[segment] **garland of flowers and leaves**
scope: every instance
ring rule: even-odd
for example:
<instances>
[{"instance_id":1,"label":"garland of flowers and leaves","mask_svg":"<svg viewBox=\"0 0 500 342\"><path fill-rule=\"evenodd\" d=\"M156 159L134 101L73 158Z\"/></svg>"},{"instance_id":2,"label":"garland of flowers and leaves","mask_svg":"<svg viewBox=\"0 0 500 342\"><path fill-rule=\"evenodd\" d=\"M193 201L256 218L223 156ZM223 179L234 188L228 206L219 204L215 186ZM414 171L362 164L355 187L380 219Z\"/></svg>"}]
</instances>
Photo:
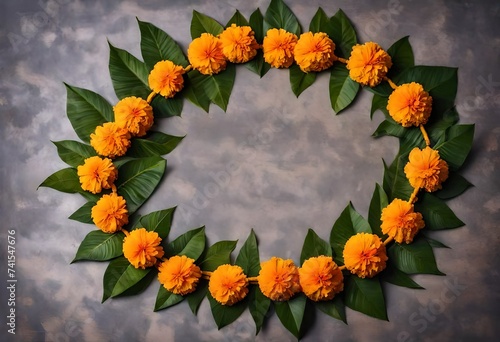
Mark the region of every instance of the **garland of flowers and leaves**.
<instances>
[{"instance_id":1,"label":"garland of flowers and leaves","mask_svg":"<svg viewBox=\"0 0 500 342\"><path fill-rule=\"evenodd\" d=\"M103 302L109 298L141 293L156 277L160 283L154 311L165 309L186 299L195 315L203 298L208 297L215 322L219 328L231 323L248 307L259 332L272 305L283 325L298 338L303 334L305 312L317 308L328 315L346 322L345 306L380 319L388 319L381 281L411 288L421 288L409 274L441 274L436 265L432 247L447 247L418 231L455 228L463 225L444 201L465 192L471 184L456 172L463 164L472 146L474 126L457 124L459 118L454 106L457 87L457 69L444 67L416 66L407 36L393 44L386 52L377 43L358 44L355 30L341 9L331 18L319 7L305 34L295 16L282 0L272 0L264 16L257 8L248 21L237 11L224 27L209 17L194 10L191 25L192 41L185 56L178 44L166 33L152 24L140 21L142 62L126 51L110 45L109 69L116 94L120 100L114 107L105 99L92 91L67 85L67 115L81 142L67 140L55 142L60 158L70 166L49 176L41 185L69 193L80 193L88 201L69 218L85 223L93 223L100 229L92 231L84 238L73 261L110 261L104 275ZM235 77L235 64L243 63L262 78L270 68L289 68L292 91L298 96L315 81L317 72L330 69L329 91L333 110L338 113L351 104L362 86L374 93L371 111L381 110L386 116L373 135L399 137L400 149L394 161L384 166L383 186L376 184L366 220L349 204L334 224L328 242L309 229L300 256L300 268L292 261L276 257L260 262L256 236L252 230L232 265L230 260L237 241L220 241L207 247L204 227L190 230L165 244L176 208L171 208L140 216L137 211L155 190L164 174L166 162L161 156L170 153L184 138L150 130L154 120L181 115L184 97L208 112L211 102L226 110Z\"/></svg>"}]
</instances>

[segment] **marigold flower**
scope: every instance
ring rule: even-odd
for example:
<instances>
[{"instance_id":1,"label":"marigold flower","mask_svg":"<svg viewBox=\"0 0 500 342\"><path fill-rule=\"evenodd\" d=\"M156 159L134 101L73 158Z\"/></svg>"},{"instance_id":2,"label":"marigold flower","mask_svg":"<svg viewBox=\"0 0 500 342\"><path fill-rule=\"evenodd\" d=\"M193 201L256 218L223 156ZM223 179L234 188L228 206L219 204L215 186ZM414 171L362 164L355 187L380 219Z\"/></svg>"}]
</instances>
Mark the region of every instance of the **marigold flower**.
<instances>
[{"instance_id":1,"label":"marigold flower","mask_svg":"<svg viewBox=\"0 0 500 342\"><path fill-rule=\"evenodd\" d=\"M121 127L127 129L131 134L139 137L144 136L153 124L153 109L144 99L132 96L131 97L127 97L119 101L114 107L115 122Z\"/></svg>"},{"instance_id":2,"label":"marigold flower","mask_svg":"<svg viewBox=\"0 0 500 342\"><path fill-rule=\"evenodd\" d=\"M382 223L381 226L382 233L394 238L396 242L400 243L404 242L408 244L412 242L414 237L418 232L421 229L426 225L421 214L422 213L414 212L414 205L408 202L395 198L386 208L382 209L381 218Z\"/></svg>"},{"instance_id":3,"label":"marigold flower","mask_svg":"<svg viewBox=\"0 0 500 342\"><path fill-rule=\"evenodd\" d=\"M346 66L349 71L349 76L355 81L363 85L368 85L372 87L376 86L383 80L392 64L391 56L377 44L373 42L368 42L362 45L358 44L352 48L351 54Z\"/></svg>"},{"instance_id":4,"label":"marigold flower","mask_svg":"<svg viewBox=\"0 0 500 342\"><path fill-rule=\"evenodd\" d=\"M330 39L326 33L321 32L317 33L308 32L301 34L301 35L294 49L294 60L303 72L317 72L325 70L331 67L337 58L334 54L335 48L335 43Z\"/></svg>"},{"instance_id":5,"label":"marigold flower","mask_svg":"<svg viewBox=\"0 0 500 342\"><path fill-rule=\"evenodd\" d=\"M257 278L259 287L262 293L267 297L275 301L285 301L291 298L296 293L300 291L299 270L290 258L286 260L277 257L273 257L269 260L261 263L261 269Z\"/></svg>"},{"instance_id":6,"label":"marigold flower","mask_svg":"<svg viewBox=\"0 0 500 342\"><path fill-rule=\"evenodd\" d=\"M241 267L236 265L225 264L220 266L211 274L208 287L211 294L214 299L223 305L226 305L230 306L242 300L248 294L248 280Z\"/></svg>"},{"instance_id":7,"label":"marigold flower","mask_svg":"<svg viewBox=\"0 0 500 342\"><path fill-rule=\"evenodd\" d=\"M267 33L263 40L263 51L265 62L276 68L289 68L293 62L293 52L298 40L297 36L295 34L288 32L283 29L278 29L274 28L267 31Z\"/></svg>"},{"instance_id":8,"label":"marigold flower","mask_svg":"<svg viewBox=\"0 0 500 342\"><path fill-rule=\"evenodd\" d=\"M117 170L110 159L106 158L102 158L95 156L85 159L84 164L77 167L77 173L83 190L92 192L93 194L100 193L104 189L110 189L118 174Z\"/></svg>"},{"instance_id":9,"label":"marigold flower","mask_svg":"<svg viewBox=\"0 0 500 342\"><path fill-rule=\"evenodd\" d=\"M153 266L157 261L157 259L161 259L164 254L163 248L160 244L162 239L159 236L157 232L152 231L148 231L144 228L138 228L130 232L129 235L124 238L123 245L123 252L126 259L136 268L144 269Z\"/></svg>"},{"instance_id":10,"label":"marigold flower","mask_svg":"<svg viewBox=\"0 0 500 342\"><path fill-rule=\"evenodd\" d=\"M208 33L202 33L201 36L193 40L190 44L187 51L189 61L192 67L205 75L217 74L222 71L225 70L227 62L223 52L223 46L220 39Z\"/></svg>"},{"instance_id":11,"label":"marigold flower","mask_svg":"<svg viewBox=\"0 0 500 342\"><path fill-rule=\"evenodd\" d=\"M158 278L161 284L169 291L175 294L185 295L195 291L197 283L202 275L200 268L194 264L195 260L182 255L183 256L176 255L165 261L160 265L159 270Z\"/></svg>"},{"instance_id":12,"label":"marigold flower","mask_svg":"<svg viewBox=\"0 0 500 342\"><path fill-rule=\"evenodd\" d=\"M423 150L416 147L409 153L409 161L405 166L404 171L412 187L417 188L425 188L425 191L432 192L442 188L442 183L447 179L449 174L448 165L445 161L440 158L438 151L426 146Z\"/></svg>"},{"instance_id":13,"label":"marigold flower","mask_svg":"<svg viewBox=\"0 0 500 342\"><path fill-rule=\"evenodd\" d=\"M149 87L155 92L167 98L172 98L177 93L181 91L184 85L184 80L183 75L186 71L182 66L174 64L171 60L162 60L155 64L148 77Z\"/></svg>"},{"instance_id":14,"label":"marigold flower","mask_svg":"<svg viewBox=\"0 0 500 342\"><path fill-rule=\"evenodd\" d=\"M398 86L391 94L388 100L387 109L390 115L393 119L404 127L417 126L427 123L431 113L432 107L432 97L426 92L421 84L413 82Z\"/></svg>"},{"instance_id":15,"label":"marigold flower","mask_svg":"<svg viewBox=\"0 0 500 342\"><path fill-rule=\"evenodd\" d=\"M321 255L323 256L314 257L307 259L299 269L300 283L302 290L307 297L314 301L331 300L335 295L343 290L343 274L331 257Z\"/></svg>"},{"instance_id":16,"label":"marigold flower","mask_svg":"<svg viewBox=\"0 0 500 342\"><path fill-rule=\"evenodd\" d=\"M254 32L250 26L238 26L235 24L230 25L232 26L226 28L219 36L223 48L222 50L225 57L232 63L244 63L250 60L256 56L259 45L254 36Z\"/></svg>"},{"instance_id":17,"label":"marigold flower","mask_svg":"<svg viewBox=\"0 0 500 342\"><path fill-rule=\"evenodd\" d=\"M128 211L126 208L126 201L122 196L118 196L115 192L108 195L103 195L91 209L91 216L95 225L105 233L114 233L120 230L124 225L128 223Z\"/></svg>"},{"instance_id":18,"label":"marigold flower","mask_svg":"<svg viewBox=\"0 0 500 342\"><path fill-rule=\"evenodd\" d=\"M387 258L385 246L377 235L366 233L359 233L352 236L346 243L343 251L344 263L346 267L351 273L355 274L361 278L370 278L385 269Z\"/></svg>"},{"instance_id":19,"label":"marigold flower","mask_svg":"<svg viewBox=\"0 0 500 342\"><path fill-rule=\"evenodd\" d=\"M108 122L96 128L95 132L90 135L90 144L96 151L100 155L112 158L124 155L131 143L130 140L130 134L128 130L119 126L119 125L114 122Z\"/></svg>"}]
</instances>

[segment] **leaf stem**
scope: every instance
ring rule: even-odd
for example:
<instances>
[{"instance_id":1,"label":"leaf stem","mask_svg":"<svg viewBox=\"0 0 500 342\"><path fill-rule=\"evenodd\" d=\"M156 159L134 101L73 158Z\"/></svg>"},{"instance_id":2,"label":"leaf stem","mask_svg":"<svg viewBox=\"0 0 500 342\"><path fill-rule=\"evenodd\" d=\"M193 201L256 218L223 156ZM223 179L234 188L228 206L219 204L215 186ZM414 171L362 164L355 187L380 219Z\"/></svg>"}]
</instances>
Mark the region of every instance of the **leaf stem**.
<instances>
[{"instance_id":1,"label":"leaf stem","mask_svg":"<svg viewBox=\"0 0 500 342\"><path fill-rule=\"evenodd\" d=\"M147 98L147 103L150 104L155 96L156 96L156 93L153 91L152 91Z\"/></svg>"},{"instance_id":2,"label":"leaf stem","mask_svg":"<svg viewBox=\"0 0 500 342\"><path fill-rule=\"evenodd\" d=\"M347 64L348 62L348 60L340 57L337 57L337 61L342 62L340 63Z\"/></svg>"},{"instance_id":3,"label":"leaf stem","mask_svg":"<svg viewBox=\"0 0 500 342\"><path fill-rule=\"evenodd\" d=\"M394 237L389 237L382 243L387 246L388 244L394 240Z\"/></svg>"},{"instance_id":4,"label":"leaf stem","mask_svg":"<svg viewBox=\"0 0 500 342\"><path fill-rule=\"evenodd\" d=\"M430 146L430 140L428 135L424 127L424 125L420 125L419 127L425 141L427 146Z\"/></svg>"},{"instance_id":5,"label":"leaf stem","mask_svg":"<svg viewBox=\"0 0 500 342\"><path fill-rule=\"evenodd\" d=\"M388 77L384 77L384 81L385 80L388 82L392 89L395 89L393 90L397 89L397 85L390 79Z\"/></svg>"}]
</instances>

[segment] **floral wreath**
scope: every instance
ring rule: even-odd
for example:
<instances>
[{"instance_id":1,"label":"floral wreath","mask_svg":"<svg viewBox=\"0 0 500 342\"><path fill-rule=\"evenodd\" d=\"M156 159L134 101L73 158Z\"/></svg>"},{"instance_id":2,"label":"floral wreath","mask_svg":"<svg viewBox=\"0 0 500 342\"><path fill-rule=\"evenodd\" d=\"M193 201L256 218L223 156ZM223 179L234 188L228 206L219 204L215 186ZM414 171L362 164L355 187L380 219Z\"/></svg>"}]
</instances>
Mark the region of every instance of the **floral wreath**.
<instances>
[{"instance_id":1,"label":"floral wreath","mask_svg":"<svg viewBox=\"0 0 500 342\"><path fill-rule=\"evenodd\" d=\"M119 101L113 106L100 95L89 90L67 85L67 116L81 141L54 141L60 158L70 166L49 176L41 185L68 193L79 193L88 201L69 218L98 226L83 239L73 261L109 261L103 280L103 302L109 298L141 293L156 277L160 283L154 311L163 310L186 299L194 315L205 296L209 300L214 320L219 329L233 322L248 307L259 333L272 305L283 326L299 339L304 332L306 312L315 308L346 323L345 306L373 317L388 320L381 281L410 288L422 288L408 275L417 274L442 274L437 267L432 248L447 247L419 231L455 228L464 225L444 202L463 193L471 184L458 173L471 149L475 126L457 124L459 117L454 105L457 88L457 68L416 66L408 37L401 38L386 51L373 41L358 45L355 30L342 10L329 18L320 7L311 21L308 32L303 33L295 15L282 0L272 0L263 16L258 8L247 21L238 10L225 26L194 10L191 25L192 41L187 50L187 58L180 47L167 33L150 23L139 21L143 62L126 51L110 45L109 72ZM184 138L150 130L154 120L181 115L184 97L208 112L211 102L226 110L235 77L235 64L244 64L262 78L271 68L289 68L292 91L298 96L314 82L318 72L330 70L329 92L333 110L338 113L351 104L362 87L373 93L371 114L380 109L386 116L374 133L375 137L389 135L399 138L399 151L392 163L384 165L383 185L376 184L366 220L349 204L334 224L327 242L309 228L300 256L300 264L277 257L260 262L256 235L252 230L233 263L230 258L237 241L220 241L210 246L206 245L205 227L189 230L173 240L167 240L175 210L171 208L140 216L137 211L151 195L164 175L166 160L161 157L174 149Z\"/></svg>"}]
</instances>

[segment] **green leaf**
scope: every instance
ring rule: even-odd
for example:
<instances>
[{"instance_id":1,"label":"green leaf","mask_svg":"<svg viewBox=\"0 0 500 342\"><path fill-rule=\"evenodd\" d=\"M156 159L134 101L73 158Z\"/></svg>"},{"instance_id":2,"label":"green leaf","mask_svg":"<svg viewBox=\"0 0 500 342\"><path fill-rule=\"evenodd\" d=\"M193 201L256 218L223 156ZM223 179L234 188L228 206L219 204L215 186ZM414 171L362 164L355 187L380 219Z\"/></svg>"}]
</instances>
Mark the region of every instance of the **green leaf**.
<instances>
[{"instance_id":1,"label":"green leaf","mask_svg":"<svg viewBox=\"0 0 500 342\"><path fill-rule=\"evenodd\" d=\"M356 276L349 276L344 279L344 283L345 305L352 309L381 320L388 320L385 301L380 282L378 278L360 278Z\"/></svg>"},{"instance_id":2,"label":"green leaf","mask_svg":"<svg viewBox=\"0 0 500 342\"><path fill-rule=\"evenodd\" d=\"M327 32L327 28L329 25L329 18L321 7L319 7L317 11L311 20L309 27L309 31L316 33L323 32Z\"/></svg>"},{"instance_id":3,"label":"green leaf","mask_svg":"<svg viewBox=\"0 0 500 342\"><path fill-rule=\"evenodd\" d=\"M299 23L294 13L290 9L284 2L283 0L271 0L269 5L264 16L266 28L266 32L269 28L282 28L289 32L293 33L299 36L301 32L301 28Z\"/></svg>"},{"instance_id":4,"label":"green leaf","mask_svg":"<svg viewBox=\"0 0 500 342\"><path fill-rule=\"evenodd\" d=\"M308 228L308 232L305 239L300 257L300 264L302 265L304 261L312 257L315 257L323 255L326 256L332 256L332 250L330 244L324 240L319 237L314 230Z\"/></svg>"},{"instance_id":5,"label":"green leaf","mask_svg":"<svg viewBox=\"0 0 500 342\"><path fill-rule=\"evenodd\" d=\"M231 252L236 248L237 241L229 241L226 240L217 242L208 248L207 252L203 257L199 265L200 268L205 271L214 271L217 267L221 265L230 263L230 258Z\"/></svg>"},{"instance_id":6,"label":"green leaf","mask_svg":"<svg viewBox=\"0 0 500 342\"><path fill-rule=\"evenodd\" d=\"M333 300L327 301L323 301L315 302L315 305L319 310L332 317L340 320L347 324L345 309L345 305L340 295L336 295Z\"/></svg>"},{"instance_id":7,"label":"green leaf","mask_svg":"<svg viewBox=\"0 0 500 342\"><path fill-rule=\"evenodd\" d=\"M447 130L447 140L433 148L439 150L440 157L446 161L452 170L458 170L464 163L472 147L475 125L454 125Z\"/></svg>"},{"instance_id":8,"label":"green leaf","mask_svg":"<svg viewBox=\"0 0 500 342\"><path fill-rule=\"evenodd\" d=\"M332 227L330 238L330 243L334 251L336 262L343 264L343 251L345 244L350 237L358 233L372 233L369 223L358 213L356 212L351 203L343 210L343 211Z\"/></svg>"},{"instance_id":9,"label":"green leaf","mask_svg":"<svg viewBox=\"0 0 500 342\"><path fill-rule=\"evenodd\" d=\"M332 66L330 78L329 87L331 105L333 109L337 114L350 105L354 100L360 88L360 85L349 77L349 73L344 64L336 63Z\"/></svg>"},{"instance_id":10,"label":"green leaf","mask_svg":"<svg viewBox=\"0 0 500 342\"><path fill-rule=\"evenodd\" d=\"M72 262L84 260L101 261L105 261L113 259L123 254L122 248L123 244L123 240L125 236L121 231L114 234L108 234L98 230L93 231L89 232L80 245L75 257Z\"/></svg>"},{"instance_id":11,"label":"green leaf","mask_svg":"<svg viewBox=\"0 0 500 342\"><path fill-rule=\"evenodd\" d=\"M216 21L214 19L194 10L193 11L193 15L190 28L191 36L193 40L201 36L202 33L209 33L215 36L219 35L224 30L223 26Z\"/></svg>"},{"instance_id":12,"label":"green leaf","mask_svg":"<svg viewBox=\"0 0 500 342\"><path fill-rule=\"evenodd\" d=\"M55 172L42 182L38 187L48 187L62 192L69 193L82 193L83 191L80 184L76 169L72 168L66 168Z\"/></svg>"},{"instance_id":13,"label":"green leaf","mask_svg":"<svg viewBox=\"0 0 500 342\"><path fill-rule=\"evenodd\" d=\"M453 107L443 113L434 113L430 118L426 125L426 129L430 139L434 144L439 144L446 140L446 134L449 128L454 125L459 121L459 115L455 107Z\"/></svg>"},{"instance_id":14,"label":"green leaf","mask_svg":"<svg viewBox=\"0 0 500 342\"><path fill-rule=\"evenodd\" d=\"M289 69L289 73L291 88L293 92L297 97L306 89L313 84L316 78L316 73L312 72L308 73L303 72L298 65L294 64Z\"/></svg>"},{"instance_id":15,"label":"green leaf","mask_svg":"<svg viewBox=\"0 0 500 342\"><path fill-rule=\"evenodd\" d=\"M90 141L90 134L94 132L97 126L99 126L106 122L114 121L114 115L112 106L100 95L92 91L65 84L67 91L67 116L73 128L80 139L87 143Z\"/></svg>"},{"instance_id":16,"label":"green leaf","mask_svg":"<svg viewBox=\"0 0 500 342\"><path fill-rule=\"evenodd\" d=\"M407 133L406 128L398 124L392 120L391 120L385 119L387 120L382 121L372 135L373 137L390 136L398 137L402 137Z\"/></svg>"},{"instance_id":17,"label":"green leaf","mask_svg":"<svg viewBox=\"0 0 500 342\"><path fill-rule=\"evenodd\" d=\"M91 201L86 203L76 211L70 216L69 215L69 219L88 224L93 223L93 220L91 216L91 212L92 208L96 205L96 201Z\"/></svg>"},{"instance_id":18,"label":"green leaf","mask_svg":"<svg viewBox=\"0 0 500 342\"><path fill-rule=\"evenodd\" d=\"M249 23L251 27L255 34L255 38L259 44L262 44L265 35L264 28L264 20L259 8L251 14ZM259 49L256 56L245 65L247 68L261 77L262 77L271 69L270 65L264 62L264 59L262 49Z\"/></svg>"},{"instance_id":19,"label":"green leaf","mask_svg":"<svg viewBox=\"0 0 500 342\"><path fill-rule=\"evenodd\" d=\"M236 26L249 26L249 22L246 19L238 10L237 9L235 13L228 22L225 27L230 27L232 23L233 24L236 24Z\"/></svg>"},{"instance_id":20,"label":"green leaf","mask_svg":"<svg viewBox=\"0 0 500 342\"><path fill-rule=\"evenodd\" d=\"M413 188L410 184L404 172L404 167L408 160L408 154L398 156L390 166L386 165L384 160L384 171L383 188L388 196L389 202L396 198L407 200L411 195Z\"/></svg>"},{"instance_id":21,"label":"green leaf","mask_svg":"<svg viewBox=\"0 0 500 342\"><path fill-rule=\"evenodd\" d=\"M204 83L205 87L205 91L211 101L225 111L226 111L233 86L235 81L236 69L234 64L229 63L227 66L225 71L215 75L206 76L208 81Z\"/></svg>"},{"instance_id":22,"label":"green leaf","mask_svg":"<svg viewBox=\"0 0 500 342\"><path fill-rule=\"evenodd\" d=\"M183 100L182 95L186 94L183 90L181 95L177 95L172 98L166 98L160 95L155 96L152 101L151 104L155 118L166 118L174 116L181 116L183 107Z\"/></svg>"},{"instance_id":23,"label":"green leaf","mask_svg":"<svg viewBox=\"0 0 500 342\"><path fill-rule=\"evenodd\" d=\"M207 112L209 111L210 99L205 89L209 85L205 85L210 81L206 75L203 75L196 70L192 70L187 73L188 79L185 85L183 92L188 99L194 104Z\"/></svg>"},{"instance_id":24,"label":"green leaf","mask_svg":"<svg viewBox=\"0 0 500 342\"><path fill-rule=\"evenodd\" d=\"M160 284L156 299L154 311L156 312L157 311L168 308L181 302L185 299L182 295L175 294L167 290L166 290L164 286Z\"/></svg>"},{"instance_id":25,"label":"green leaf","mask_svg":"<svg viewBox=\"0 0 500 342\"><path fill-rule=\"evenodd\" d=\"M252 286L249 291L249 310L255 323L256 327L256 335L258 334L264 323L264 321L269 310L271 304L271 300L267 297L263 295L259 287L257 286Z\"/></svg>"},{"instance_id":26,"label":"green leaf","mask_svg":"<svg viewBox=\"0 0 500 342\"><path fill-rule=\"evenodd\" d=\"M102 302L106 301L110 297L114 297L119 295L131 288L141 280L148 275L148 273L153 269L137 269L129 263L129 262L125 257L121 256L111 261L106 269L103 280L103 288L104 290Z\"/></svg>"},{"instance_id":27,"label":"green leaf","mask_svg":"<svg viewBox=\"0 0 500 342\"><path fill-rule=\"evenodd\" d=\"M392 61L392 65L387 75L390 79L399 74L406 69L414 66L414 57L412 48L409 42L409 36L405 36L393 44L386 52L391 56Z\"/></svg>"},{"instance_id":28,"label":"green leaf","mask_svg":"<svg viewBox=\"0 0 500 342\"><path fill-rule=\"evenodd\" d=\"M166 167L166 161L160 157L150 157L148 158L136 159L127 162L120 167L118 171L118 178L115 184L120 195L123 196L127 203L127 208L129 212L129 215L133 213L150 197L162 178Z\"/></svg>"},{"instance_id":29,"label":"green leaf","mask_svg":"<svg viewBox=\"0 0 500 342\"><path fill-rule=\"evenodd\" d=\"M474 186L457 172L450 171L448 178L442 185L442 189L435 192L434 195L441 199L445 200L453 198L461 194L466 191L469 187Z\"/></svg>"},{"instance_id":30,"label":"green leaf","mask_svg":"<svg viewBox=\"0 0 500 342\"><path fill-rule=\"evenodd\" d=\"M58 154L62 161L63 161L70 166L75 167L79 166L84 164L85 159L97 155L95 151L91 146L75 141L67 140L62 141L52 142L56 145Z\"/></svg>"},{"instance_id":31,"label":"green leaf","mask_svg":"<svg viewBox=\"0 0 500 342\"><path fill-rule=\"evenodd\" d=\"M141 97L146 100L151 91L148 84L148 77L149 73L146 65L128 52L124 50L115 47L108 42L110 50L109 69L113 86L116 94L119 99L131 96Z\"/></svg>"},{"instance_id":32,"label":"green leaf","mask_svg":"<svg viewBox=\"0 0 500 342\"><path fill-rule=\"evenodd\" d=\"M305 296L300 294L295 297L287 301L281 302L274 302L274 307L277 315L284 327L292 333L296 337L300 339L302 332L302 323L304 318L304 314L306 307L307 300Z\"/></svg>"},{"instance_id":33,"label":"green leaf","mask_svg":"<svg viewBox=\"0 0 500 342\"><path fill-rule=\"evenodd\" d=\"M148 133L147 138L140 138L132 139L132 143L127 151L127 155L131 157L140 158L152 156L156 156L168 154L176 148L178 144L182 141L184 137L173 136L160 132L156 132L152 131Z\"/></svg>"},{"instance_id":34,"label":"green leaf","mask_svg":"<svg viewBox=\"0 0 500 342\"><path fill-rule=\"evenodd\" d=\"M425 238L417 235L411 244L402 244L394 243L387 251L388 256L392 264L401 271L407 274L428 274L443 275L443 273L438 270L432 248Z\"/></svg>"},{"instance_id":35,"label":"green leaf","mask_svg":"<svg viewBox=\"0 0 500 342\"><path fill-rule=\"evenodd\" d=\"M183 234L168 244L165 250L165 254L169 256L180 255L184 255L195 260L197 260L203 252L205 248L206 239L205 236L205 227L201 227L196 229L191 230Z\"/></svg>"},{"instance_id":36,"label":"green leaf","mask_svg":"<svg viewBox=\"0 0 500 342\"><path fill-rule=\"evenodd\" d=\"M247 239L241 248L239 253L236 259L235 264L243 268L245 274L249 277L254 277L258 275L260 270L260 261L258 248L256 235L252 229Z\"/></svg>"},{"instance_id":37,"label":"green leaf","mask_svg":"<svg viewBox=\"0 0 500 342\"><path fill-rule=\"evenodd\" d=\"M152 231L157 232L162 240L165 239L170 231L173 219L174 214L176 207L171 208L158 211L145 215L140 218L140 224L148 231Z\"/></svg>"},{"instance_id":38,"label":"green leaf","mask_svg":"<svg viewBox=\"0 0 500 342\"><path fill-rule=\"evenodd\" d=\"M210 293L208 293L207 297L209 301L213 317L216 324L219 330L225 326L230 324L236 320L245 310L248 305L248 299L246 298L243 300L230 306L224 305L221 304L214 299Z\"/></svg>"},{"instance_id":39,"label":"green leaf","mask_svg":"<svg viewBox=\"0 0 500 342\"><path fill-rule=\"evenodd\" d=\"M384 234L382 233L381 226L381 217L382 209L386 208L389 203L387 195L383 189L379 184L376 184L374 192L370 203L368 215L368 221L373 232L375 234L382 238Z\"/></svg>"},{"instance_id":40,"label":"green leaf","mask_svg":"<svg viewBox=\"0 0 500 342\"><path fill-rule=\"evenodd\" d=\"M432 248L450 248L450 247L437 240L431 238L425 235L423 235L429 244Z\"/></svg>"},{"instance_id":41,"label":"green leaf","mask_svg":"<svg viewBox=\"0 0 500 342\"><path fill-rule=\"evenodd\" d=\"M156 63L163 60L171 60L174 64L186 67L190 64L189 63L180 46L165 32L149 22L144 22L137 19L141 34L141 51L144 61L151 71Z\"/></svg>"},{"instance_id":42,"label":"green leaf","mask_svg":"<svg viewBox=\"0 0 500 342\"><path fill-rule=\"evenodd\" d=\"M418 195L419 199L417 203L415 203L415 210L421 213L424 219L426 229L435 230L450 229L460 227L465 224L459 219L457 217L444 201L433 195L428 193L423 192Z\"/></svg>"},{"instance_id":43,"label":"green leaf","mask_svg":"<svg viewBox=\"0 0 500 342\"><path fill-rule=\"evenodd\" d=\"M208 282L202 279L200 279L200 280L195 291L186 297L190 308L192 311L194 315L196 315L200 305L207 293L208 287Z\"/></svg>"},{"instance_id":44,"label":"green leaf","mask_svg":"<svg viewBox=\"0 0 500 342\"><path fill-rule=\"evenodd\" d=\"M372 119L374 114L377 110L381 110L384 113L385 117L389 115L387 110L388 98L375 94L374 93L372 100L372 104L370 112L370 119Z\"/></svg>"},{"instance_id":45,"label":"green leaf","mask_svg":"<svg viewBox=\"0 0 500 342\"><path fill-rule=\"evenodd\" d=\"M380 275L381 280L390 283L394 285L399 286L416 289L424 289L405 273L396 268L392 266L390 262L388 262L386 268Z\"/></svg>"},{"instance_id":46,"label":"green leaf","mask_svg":"<svg viewBox=\"0 0 500 342\"><path fill-rule=\"evenodd\" d=\"M356 32L349 19L342 10L339 9L337 13L332 17L330 19L330 24L331 28L328 32L331 39L335 42L336 46L335 52L336 56L341 57L348 59L351 53L352 47L357 44Z\"/></svg>"}]
</instances>

